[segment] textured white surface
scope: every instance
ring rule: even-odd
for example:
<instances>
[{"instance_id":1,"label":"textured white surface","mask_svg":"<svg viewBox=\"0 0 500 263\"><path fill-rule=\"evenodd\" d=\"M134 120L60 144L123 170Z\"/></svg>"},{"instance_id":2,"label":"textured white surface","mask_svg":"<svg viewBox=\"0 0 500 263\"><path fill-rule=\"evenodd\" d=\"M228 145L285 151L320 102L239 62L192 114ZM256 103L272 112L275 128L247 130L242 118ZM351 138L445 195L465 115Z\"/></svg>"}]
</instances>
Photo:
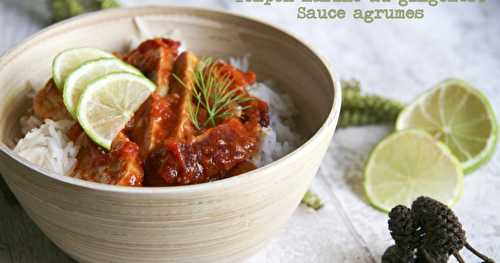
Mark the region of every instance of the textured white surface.
<instances>
[{"instance_id":1,"label":"textured white surface","mask_svg":"<svg viewBox=\"0 0 500 263\"><path fill-rule=\"evenodd\" d=\"M426 19L421 21L381 21L369 24L349 19L344 21L296 21L295 16L297 5L288 4L283 7L236 3L230 0L149 1L130 0L122 2L132 5L151 3L181 3L185 5L200 6L226 10L255 17L270 22L303 38L328 59L339 75L345 78L355 77L361 80L365 90L405 101L409 101L423 91L442 79L452 76L460 77L471 82L484 91L491 101L497 113L500 109L500 94L498 90L500 79L500 3L493 0L481 5L469 4L450 4L426 9ZM303 207L298 208L285 230L265 249L251 259L251 263L264 262L268 263L281 262L297 263L308 262L378 262L383 251L391 242L386 226L386 216L366 205L361 187L361 168L365 157L373 145L390 130L382 127L366 127L338 131L312 187L323 199L327 206L319 212L313 212ZM465 178L465 191L462 199L455 209L468 232L468 238L471 244L496 260L500 260L500 177L500 155L498 152L489 164ZM0 262L72 262L41 234L20 208L8 206L4 199L0 198ZM7 0L0 3L0 54L44 26L41 20L19 8L19 1ZM479 262L466 252L466 262ZM373 7L360 2L359 7ZM29 3L40 3L36 0Z\"/></svg>"}]
</instances>

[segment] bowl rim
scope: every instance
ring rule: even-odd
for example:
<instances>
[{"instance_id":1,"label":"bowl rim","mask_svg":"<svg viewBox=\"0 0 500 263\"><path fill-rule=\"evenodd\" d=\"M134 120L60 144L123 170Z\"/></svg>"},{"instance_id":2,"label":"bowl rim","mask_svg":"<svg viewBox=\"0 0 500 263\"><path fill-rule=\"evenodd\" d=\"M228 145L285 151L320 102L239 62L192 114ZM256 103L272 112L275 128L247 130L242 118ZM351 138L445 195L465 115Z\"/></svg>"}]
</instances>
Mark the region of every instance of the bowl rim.
<instances>
[{"instance_id":1,"label":"bowl rim","mask_svg":"<svg viewBox=\"0 0 500 263\"><path fill-rule=\"evenodd\" d=\"M319 60L328 73L330 86L333 86L333 101L329 113L319 129L302 144L286 155L264 166L243 174L211 182L190 185L159 187L132 187L103 184L61 175L49 171L32 163L20 156L3 143L0 143L0 154L4 155L32 172L43 175L60 182L90 190L120 193L149 194L163 194L202 191L213 189L227 188L234 184L238 184L247 179L258 175L261 171L280 166L298 156L298 152L311 147L316 140L329 129L335 130L340 112L342 96L340 82L327 60L302 39L287 30L249 16L226 11L205 8L171 5L147 5L138 7L122 7L85 14L62 21L45 28L34 34L8 50L0 56L0 70L20 53L26 49L39 38L53 31L66 26L78 26L80 21L98 21L107 20L120 14L125 17L130 13L139 12L143 16L161 15L164 11L174 9L182 13L202 12L222 16L227 16L252 22L281 32L308 50L313 56Z\"/></svg>"}]
</instances>

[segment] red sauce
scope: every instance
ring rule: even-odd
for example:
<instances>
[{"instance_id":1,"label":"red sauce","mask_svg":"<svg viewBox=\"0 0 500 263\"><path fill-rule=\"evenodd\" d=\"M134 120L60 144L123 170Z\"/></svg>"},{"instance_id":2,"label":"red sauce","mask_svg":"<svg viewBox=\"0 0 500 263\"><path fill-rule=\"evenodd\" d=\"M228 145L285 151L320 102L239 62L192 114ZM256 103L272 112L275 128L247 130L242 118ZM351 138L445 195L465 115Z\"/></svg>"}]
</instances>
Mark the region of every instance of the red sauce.
<instances>
[{"instance_id":1,"label":"red sauce","mask_svg":"<svg viewBox=\"0 0 500 263\"><path fill-rule=\"evenodd\" d=\"M154 39L148 40L140 44L139 47L123 57L124 61L133 65L140 69L147 77L157 84L157 92L163 95L165 95L168 91L169 80L175 60L178 55L178 47L180 46L180 42L174 41L169 39L158 38Z\"/></svg>"},{"instance_id":2,"label":"red sauce","mask_svg":"<svg viewBox=\"0 0 500 263\"><path fill-rule=\"evenodd\" d=\"M231 170L239 164L252 158L256 153L258 149L260 141L260 135L247 130L240 120L233 118L213 128L209 129L192 143L184 143L173 141L168 141L162 146L153 151L147 160L145 165L146 179L146 185L179 185L203 183L228 177Z\"/></svg>"},{"instance_id":3,"label":"red sauce","mask_svg":"<svg viewBox=\"0 0 500 263\"><path fill-rule=\"evenodd\" d=\"M75 140L80 147L80 150L77 157L78 161L72 176L86 180L96 182L116 185L133 186L142 186L144 174L143 169L143 163L139 157L139 146L127 138L124 134L120 133L113 142L111 151L106 151L99 147L89 139L85 133L80 133L80 136ZM73 127L69 132L68 136L71 138L78 129Z\"/></svg>"},{"instance_id":4,"label":"red sauce","mask_svg":"<svg viewBox=\"0 0 500 263\"><path fill-rule=\"evenodd\" d=\"M248 164L251 159L259 150L261 134L261 128L269 126L269 108L267 103L249 95L244 89L255 82L255 74L251 72L245 73L221 62L217 62L216 66L221 77L229 77L232 82L231 89L240 89L240 93L252 99L240 106L247 106L240 116L227 119L216 126L208 129L196 132L192 140L183 140L178 138L185 138L190 136L175 136L171 134L160 146L155 148L147 157L145 165L145 185L157 186L181 185L202 183L220 179L235 175L239 172L245 172L256 167ZM164 106L173 108L165 112L179 112L178 105L174 104L162 104L157 106L164 107ZM198 118L204 120L206 113L201 111Z\"/></svg>"},{"instance_id":5,"label":"red sauce","mask_svg":"<svg viewBox=\"0 0 500 263\"><path fill-rule=\"evenodd\" d=\"M157 84L158 88L140 108L121 133L114 139L111 151L104 151L91 141L77 124L68 131L68 137L80 145L80 150L74 176L91 181L110 184L134 186L170 186L203 183L238 175L257 168L251 161L260 149L262 127L269 126L269 108L267 103L249 95L245 88L255 83L256 75L252 72L244 72L220 61L214 63L220 78L229 78L232 82L230 88L239 90L237 94L245 96L251 99L239 105L245 109L238 115L219 120L214 127L206 127L200 130L196 129L189 118L187 111L189 104L194 105L195 101L192 95L192 91L180 84L172 74L183 77L182 73L189 72L191 63L197 59L187 53L177 55L178 42L165 39L154 39L143 42L139 47L128 54L121 57L127 62L133 64ZM196 117L200 120L207 119L207 113L202 109Z\"/></svg>"},{"instance_id":6,"label":"red sauce","mask_svg":"<svg viewBox=\"0 0 500 263\"><path fill-rule=\"evenodd\" d=\"M144 160L152 149L156 148L159 145L166 139L170 132L174 127L176 118L176 114L174 111L175 106L178 102L178 96L161 97L158 93L154 93L141 107L129 123L124 132L129 136L131 140L137 143L141 149L141 158Z\"/></svg>"}]
</instances>

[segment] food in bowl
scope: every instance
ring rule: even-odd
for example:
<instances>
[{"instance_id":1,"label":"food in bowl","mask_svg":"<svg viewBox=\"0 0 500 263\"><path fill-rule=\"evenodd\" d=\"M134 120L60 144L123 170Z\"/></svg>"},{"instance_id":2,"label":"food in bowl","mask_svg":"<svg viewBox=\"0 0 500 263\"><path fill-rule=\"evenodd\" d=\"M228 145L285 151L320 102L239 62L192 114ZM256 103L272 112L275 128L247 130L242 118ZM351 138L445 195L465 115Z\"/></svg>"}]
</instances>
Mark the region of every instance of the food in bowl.
<instances>
[{"instance_id":1,"label":"food in bowl","mask_svg":"<svg viewBox=\"0 0 500 263\"><path fill-rule=\"evenodd\" d=\"M0 170L7 184L28 214L53 243L78 262L171 262L226 263L241 262L259 251L284 227L310 185L330 144L340 111L341 95L340 85L324 60L300 40L272 26L237 15L195 8L154 6L112 10L87 15L58 24L35 35L0 58L0 95L3 99L0 105ZM50 75L50 65L54 57L62 50L75 47L98 47L104 50L125 50L131 38L147 39L177 30L181 33L170 38L180 39L198 54L227 59L251 53L251 69L256 72L259 80L272 80L272 86L277 91L285 91L297 107L296 126L290 126L292 133L283 132L273 120L278 114L283 121L288 113L286 104L273 103L275 99L286 101L284 94L270 95L260 87L248 89L253 94L259 92L258 97L269 104L270 124L278 138L276 146L268 149L276 149L293 140L286 137L298 130L305 142L282 158L249 173L213 182L179 187L122 187L85 181L47 170L26 160L6 146L14 148L18 139L22 137L19 120L31 105L26 96L29 90L26 86L42 87ZM24 121L39 128L41 124L34 118L25 117ZM140 20L149 34L141 34L135 22ZM272 139L267 135L261 142L261 148ZM46 141L40 140L42 150L46 153Z\"/></svg>"},{"instance_id":2,"label":"food in bowl","mask_svg":"<svg viewBox=\"0 0 500 263\"><path fill-rule=\"evenodd\" d=\"M91 48L77 48L64 51L55 57L52 66L52 77L33 99L32 115L21 118L23 130L27 132L14 148L17 153L32 162L53 172L94 182L125 186L173 186L203 183L239 175L276 160L297 147L301 140L293 126L294 104L288 96L274 91L267 84L256 81L256 74L248 70L248 58L230 59L231 63L211 58L201 59L189 51L179 52L180 42L163 38L145 40L136 48L125 54L111 53Z\"/></svg>"}]
</instances>

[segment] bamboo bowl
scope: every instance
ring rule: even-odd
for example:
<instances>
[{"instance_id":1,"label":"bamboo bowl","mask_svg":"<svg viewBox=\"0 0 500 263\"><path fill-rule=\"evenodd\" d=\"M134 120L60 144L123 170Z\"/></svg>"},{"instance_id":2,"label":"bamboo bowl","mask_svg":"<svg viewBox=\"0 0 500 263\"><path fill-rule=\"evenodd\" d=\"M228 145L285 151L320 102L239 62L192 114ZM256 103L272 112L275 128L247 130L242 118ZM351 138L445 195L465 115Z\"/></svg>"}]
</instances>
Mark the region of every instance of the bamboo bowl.
<instances>
[{"instance_id":1,"label":"bamboo bowl","mask_svg":"<svg viewBox=\"0 0 500 263\"><path fill-rule=\"evenodd\" d=\"M287 221L296 208L318 169L333 135L340 110L341 97L339 84L325 63L303 42L274 27L252 19L226 13L192 8L168 7L145 7L113 10L87 15L57 24L37 34L4 55L0 60L0 171L9 186L31 218L53 242L72 257L81 262L239 262L257 252ZM133 37L140 38L171 33L187 44L188 48L198 54L222 57L251 55L251 68L261 80L270 79L285 92L291 95L300 112L297 121L307 141L293 152L269 165L243 175L215 182L191 186L156 188L131 188L97 184L54 174L33 165L13 153L9 147L19 135L18 118L29 108L27 83L39 87L50 77L50 64L55 54L69 47L91 46L111 51L124 50Z\"/></svg>"}]
</instances>

